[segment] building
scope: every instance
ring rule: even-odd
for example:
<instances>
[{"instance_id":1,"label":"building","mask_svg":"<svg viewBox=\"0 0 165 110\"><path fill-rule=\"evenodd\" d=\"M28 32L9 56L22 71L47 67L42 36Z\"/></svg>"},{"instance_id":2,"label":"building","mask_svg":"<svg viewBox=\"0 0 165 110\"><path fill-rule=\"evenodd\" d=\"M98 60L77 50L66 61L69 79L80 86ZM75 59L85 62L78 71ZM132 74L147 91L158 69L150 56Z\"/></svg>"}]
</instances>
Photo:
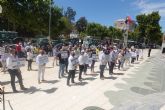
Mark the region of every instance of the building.
<instances>
[{"instance_id":1,"label":"building","mask_svg":"<svg viewBox=\"0 0 165 110\"><path fill-rule=\"evenodd\" d=\"M129 31L134 31L134 30L136 26L136 21L132 20L131 22L126 25L125 20L126 19L119 19L115 21L114 26L115 28L123 30L129 29Z\"/></svg>"}]
</instances>

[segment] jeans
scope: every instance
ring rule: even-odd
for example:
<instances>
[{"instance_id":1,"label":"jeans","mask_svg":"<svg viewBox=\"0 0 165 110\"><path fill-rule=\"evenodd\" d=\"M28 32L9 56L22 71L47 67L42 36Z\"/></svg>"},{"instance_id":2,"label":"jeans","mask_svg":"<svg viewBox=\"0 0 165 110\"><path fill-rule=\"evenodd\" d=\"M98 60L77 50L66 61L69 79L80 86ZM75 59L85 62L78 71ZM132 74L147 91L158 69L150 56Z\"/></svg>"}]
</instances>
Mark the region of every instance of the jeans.
<instances>
[{"instance_id":1,"label":"jeans","mask_svg":"<svg viewBox=\"0 0 165 110\"><path fill-rule=\"evenodd\" d=\"M32 59L31 59L29 60L28 61L28 70L32 70Z\"/></svg>"},{"instance_id":2,"label":"jeans","mask_svg":"<svg viewBox=\"0 0 165 110\"><path fill-rule=\"evenodd\" d=\"M114 73L113 72L114 66L115 66L115 62L110 62L109 73L110 74Z\"/></svg>"},{"instance_id":3,"label":"jeans","mask_svg":"<svg viewBox=\"0 0 165 110\"><path fill-rule=\"evenodd\" d=\"M92 72L94 72L94 70L95 60L92 60L91 69Z\"/></svg>"},{"instance_id":4,"label":"jeans","mask_svg":"<svg viewBox=\"0 0 165 110\"><path fill-rule=\"evenodd\" d=\"M88 73L87 72L87 70L88 64L85 64L84 67L84 74Z\"/></svg>"},{"instance_id":5,"label":"jeans","mask_svg":"<svg viewBox=\"0 0 165 110\"><path fill-rule=\"evenodd\" d=\"M65 64L60 63L59 66L59 78L62 76L64 76L64 72Z\"/></svg>"},{"instance_id":6,"label":"jeans","mask_svg":"<svg viewBox=\"0 0 165 110\"><path fill-rule=\"evenodd\" d=\"M137 58L132 57L131 59L131 63L134 63L136 59Z\"/></svg>"},{"instance_id":7,"label":"jeans","mask_svg":"<svg viewBox=\"0 0 165 110\"><path fill-rule=\"evenodd\" d=\"M11 84L13 92L14 91L16 91L15 82L15 77L17 77L19 82L20 88L24 88L24 85L23 84L21 72L17 69L8 69L8 71L10 75L11 79Z\"/></svg>"},{"instance_id":8,"label":"jeans","mask_svg":"<svg viewBox=\"0 0 165 110\"><path fill-rule=\"evenodd\" d=\"M104 70L106 65L100 65L100 78L104 77L103 72L104 74Z\"/></svg>"},{"instance_id":9,"label":"jeans","mask_svg":"<svg viewBox=\"0 0 165 110\"><path fill-rule=\"evenodd\" d=\"M82 79L82 73L84 69L84 65L79 65L79 80Z\"/></svg>"}]
</instances>

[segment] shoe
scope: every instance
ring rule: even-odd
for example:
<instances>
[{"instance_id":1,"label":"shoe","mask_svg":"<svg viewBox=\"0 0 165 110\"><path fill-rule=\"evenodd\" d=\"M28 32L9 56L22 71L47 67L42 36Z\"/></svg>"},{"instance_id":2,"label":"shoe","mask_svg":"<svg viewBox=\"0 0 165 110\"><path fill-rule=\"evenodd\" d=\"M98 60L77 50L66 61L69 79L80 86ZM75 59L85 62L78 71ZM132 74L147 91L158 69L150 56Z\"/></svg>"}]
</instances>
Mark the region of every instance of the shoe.
<instances>
[{"instance_id":1,"label":"shoe","mask_svg":"<svg viewBox=\"0 0 165 110\"><path fill-rule=\"evenodd\" d=\"M22 86L21 90L27 90L27 88L23 87Z\"/></svg>"},{"instance_id":2,"label":"shoe","mask_svg":"<svg viewBox=\"0 0 165 110\"><path fill-rule=\"evenodd\" d=\"M43 82L47 80L41 80Z\"/></svg>"},{"instance_id":3,"label":"shoe","mask_svg":"<svg viewBox=\"0 0 165 110\"><path fill-rule=\"evenodd\" d=\"M75 83L73 80L72 83Z\"/></svg>"},{"instance_id":4,"label":"shoe","mask_svg":"<svg viewBox=\"0 0 165 110\"><path fill-rule=\"evenodd\" d=\"M20 91L14 90L13 89L13 93L18 93Z\"/></svg>"},{"instance_id":5,"label":"shoe","mask_svg":"<svg viewBox=\"0 0 165 110\"><path fill-rule=\"evenodd\" d=\"M104 79L103 75L102 77L100 77L101 80L105 80Z\"/></svg>"},{"instance_id":6,"label":"shoe","mask_svg":"<svg viewBox=\"0 0 165 110\"><path fill-rule=\"evenodd\" d=\"M79 81L82 81L82 78L79 78Z\"/></svg>"}]
</instances>

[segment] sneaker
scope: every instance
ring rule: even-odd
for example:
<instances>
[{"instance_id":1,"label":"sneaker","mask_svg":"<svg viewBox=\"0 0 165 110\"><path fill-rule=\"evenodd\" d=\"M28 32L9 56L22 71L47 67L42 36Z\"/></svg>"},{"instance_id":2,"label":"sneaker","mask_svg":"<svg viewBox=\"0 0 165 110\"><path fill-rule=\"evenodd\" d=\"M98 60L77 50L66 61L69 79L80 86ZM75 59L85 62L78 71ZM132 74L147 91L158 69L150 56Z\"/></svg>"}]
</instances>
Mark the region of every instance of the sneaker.
<instances>
[{"instance_id":1,"label":"sneaker","mask_svg":"<svg viewBox=\"0 0 165 110\"><path fill-rule=\"evenodd\" d=\"M18 93L18 91L17 90L13 90L13 93Z\"/></svg>"}]
</instances>

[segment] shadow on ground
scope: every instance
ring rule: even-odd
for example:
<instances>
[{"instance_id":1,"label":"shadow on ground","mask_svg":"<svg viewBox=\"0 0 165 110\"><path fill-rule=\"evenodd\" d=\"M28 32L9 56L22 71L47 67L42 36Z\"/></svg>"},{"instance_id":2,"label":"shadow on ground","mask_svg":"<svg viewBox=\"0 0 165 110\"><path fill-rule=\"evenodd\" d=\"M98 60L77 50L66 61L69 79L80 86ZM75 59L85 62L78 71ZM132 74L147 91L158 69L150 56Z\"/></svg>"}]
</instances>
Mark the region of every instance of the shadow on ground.
<instances>
[{"instance_id":1,"label":"shadow on ground","mask_svg":"<svg viewBox=\"0 0 165 110\"><path fill-rule=\"evenodd\" d=\"M117 91L107 91L104 93L107 98L109 99L110 103L114 105L114 108L119 108L122 104L123 108L122 109L112 109L115 110L136 110L134 109L124 109L124 108L126 105L122 103L129 101L130 103L131 104L127 103L127 106L131 105L132 104L136 109L136 105L138 106L144 104L143 100L142 102L138 101L143 98L145 101L145 99L149 99L153 100L153 94L159 94L165 92L165 73L164 75L165 68L163 61L160 61L159 54L157 57L153 57L148 59L145 63L142 63L138 68L134 68L137 70L132 72L136 73L134 74L129 74L130 78L125 78L121 79L123 80L127 83L119 83L115 85L119 90ZM146 105L141 108L143 109L137 109L140 110L151 110L150 108L154 102L152 103L148 100L146 100ZM163 99L159 102L159 99L158 101L159 105L158 103L155 107L160 108L159 104L160 104L161 105L164 101L165 103L165 99L161 98ZM151 62L152 63L147 63L147 62ZM159 110L157 109L152 109L155 110ZM135 102L137 103L134 103ZM144 109L145 108L147 109Z\"/></svg>"},{"instance_id":2,"label":"shadow on ground","mask_svg":"<svg viewBox=\"0 0 165 110\"><path fill-rule=\"evenodd\" d=\"M94 106L90 106L83 109L84 110L105 110L105 109L98 107Z\"/></svg>"}]
</instances>

